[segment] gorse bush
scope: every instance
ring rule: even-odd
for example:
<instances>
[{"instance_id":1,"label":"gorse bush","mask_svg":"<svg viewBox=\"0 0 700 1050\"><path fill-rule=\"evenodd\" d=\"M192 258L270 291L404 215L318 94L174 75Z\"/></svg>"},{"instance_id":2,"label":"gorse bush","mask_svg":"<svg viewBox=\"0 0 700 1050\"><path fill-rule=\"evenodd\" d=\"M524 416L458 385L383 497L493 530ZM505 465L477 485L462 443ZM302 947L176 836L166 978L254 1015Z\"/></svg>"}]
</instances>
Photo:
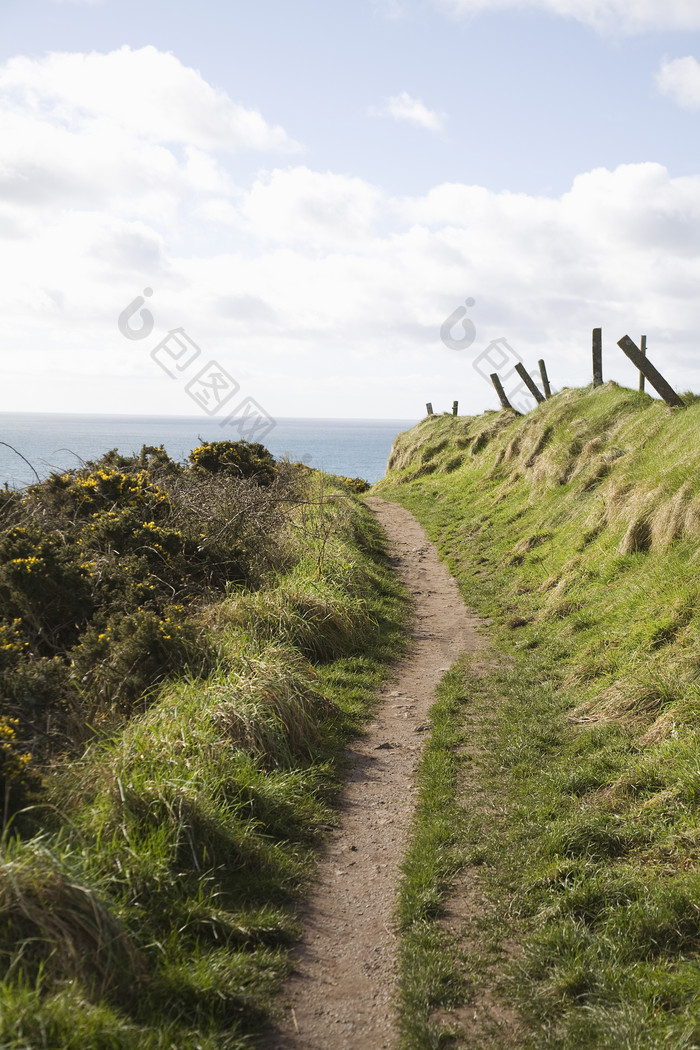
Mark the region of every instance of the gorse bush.
<instances>
[{"instance_id":1,"label":"gorse bush","mask_svg":"<svg viewBox=\"0 0 700 1050\"><path fill-rule=\"evenodd\" d=\"M214 474L223 473L234 477L251 478L261 485L270 485L277 475L277 468L273 456L259 443L220 441L207 443L193 450L189 458L193 469L204 474Z\"/></svg>"},{"instance_id":2,"label":"gorse bush","mask_svg":"<svg viewBox=\"0 0 700 1050\"><path fill-rule=\"evenodd\" d=\"M93 607L91 579L95 565L80 558L80 552L67 544L61 533L45 533L37 524L8 529L0 539L0 601L5 627L12 623L14 629L38 655L50 655L69 646L74 641Z\"/></svg>"},{"instance_id":3,"label":"gorse bush","mask_svg":"<svg viewBox=\"0 0 700 1050\"><path fill-rule=\"evenodd\" d=\"M27 752L23 752L17 738L18 720L0 715L0 805L2 805L5 824L10 812L19 809L31 800L38 787L38 780L31 766L31 755Z\"/></svg>"},{"instance_id":4,"label":"gorse bush","mask_svg":"<svg viewBox=\"0 0 700 1050\"><path fill-rule=\"evenodd\" d=\"M353 478L342 476L334 476L334 480L342 484L355 494L360 495L368 491L370 487L369 483L365 480L357 477Z\"/></svg>"},{"instance_id":5,"label":"gorse bush","mask_svg":"<svg viewBox=\"0 0 700 1050\"><path fill-rule=\"evenodd\" d=\"M126 457L113 450L80 468L52 476L20 493L4 493L0 506L0 712L17 720L15 731L26 749L42 760L59 751L80 746L95 727L124 717L151 687L170 674L190 669L195 674L204 672L214 656L200 617L202 608L234 587L257 585L269 570L281 564L289 547L290 515L297 499L303 475L288 464L277 465L268 451L259 445L223 441L205 444L193 451L185 467L173 462L162 447L144 446L138 455Z\"/></svg>"},{"instance_id":6,"label":"gorse bush","mask_svg":"<svg viewBox=\"0 0 700 1050\"><path fill-rule=\"evenodd\" d=\"M133 612L113 614L104 624L91 624L83 634L80 643L72 650L72 668L78 679L104 710L105 704L119 702L122 711L128 710L128 704L138 699L152 684L168 674L186 666L194 668L207 662L198 658L202 644L196 625L185 614L182 606L165 606L161 613L140 607Z\"/></svg>"},{"instance_id":7,"label":"gorse bush","mask_svg":"<svg viewBox=\"0 0 700 1050\"><path fill-rule=\"evenodd\" d=\"M296 908L312 874L315 847L332 818L347 742L368 717L390 660L401 650L406 603L390 572L378 526L345 486L317 473L281 463L269 485L217 471L172 470L158 457L158 482L119 483L125 493L142 492L149 506L94 506L80 517L64 501L70 486L61 485L61 535L75 537L76 558L86 557L78 539L91 542L93 595L100 595L106 573L115 581L110 600L96 603L70 652L38 657L17 615L0 632L0 656L7 686L24 670L26 686L40 696L30 674L43 674L47 717L61 719L69 739L85 738L85 710L92 709L93 732L85 746L53 762L39 813L42 829L18 828L16 816L0 844L0 1046L9 1050L82 1050L88 1046L128 1050L244 1050L259 1030L289 966L286 953L298 932ZM18 792L30 767L13 721L0 731L0 761ZM135 567L156 565L140 549L146 529L174 570L135 577ZM39 725L40 700L30 716L21 687L12 702ZM114 460L108 467L128 475L128 464ZM60 689L65 689L62 712L54 705ZM228 564L238 565L236 578L226 578ZM17 515L22 502L7 505Z\"/></svg>"}]
</instances>

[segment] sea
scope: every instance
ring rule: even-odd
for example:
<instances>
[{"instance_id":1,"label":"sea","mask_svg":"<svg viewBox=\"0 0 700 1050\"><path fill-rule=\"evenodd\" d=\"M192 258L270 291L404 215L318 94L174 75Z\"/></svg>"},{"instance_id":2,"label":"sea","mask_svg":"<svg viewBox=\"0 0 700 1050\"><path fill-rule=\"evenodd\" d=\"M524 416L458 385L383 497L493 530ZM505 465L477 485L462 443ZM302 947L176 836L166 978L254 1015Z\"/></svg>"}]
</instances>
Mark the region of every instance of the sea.
<instances>
[{"instance_id":1,"label":"sea","mask_svg":"<svg viewBox=\"0 0 700 1050\"><path fill-rule=\"evenodd\" d=\"M0 486L20 489L50 475L81 466L85 461L98 459L107 451L115 448L124 455L138 453L143 445L163 445L173 460L184 462L192 450L203 442L236 438L223 432L220 423L201 417L179 417L18 413L0 413ZM329 473L362 478L372 484L383 477L393 442L397 435L415 425L419 420L376 419L307 419L281 418L260 441L276 457L299 461Z\"/></svg>"}]
</instances>

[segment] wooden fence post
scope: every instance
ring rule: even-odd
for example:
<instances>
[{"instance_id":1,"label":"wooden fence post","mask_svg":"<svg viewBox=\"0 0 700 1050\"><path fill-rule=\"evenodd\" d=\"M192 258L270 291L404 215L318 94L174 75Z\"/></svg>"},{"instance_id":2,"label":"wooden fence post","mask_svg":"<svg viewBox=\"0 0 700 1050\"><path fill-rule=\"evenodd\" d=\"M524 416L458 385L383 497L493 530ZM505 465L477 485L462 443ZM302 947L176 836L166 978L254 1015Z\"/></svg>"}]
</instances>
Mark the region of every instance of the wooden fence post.
<instances>
[{"instance_id":1,"label":"wooden fence post","mask_svg":"<svg viewBox=\"0 0 700 1050\"><path fill-rule=\"evenodd\" d=\"M543 403L545 398L530 376L522 362L518 362L515 366L515 369L523 380L533 396L538 403Z\"/></svg>"},{"instance_id":2,"label":"wooden fence post","mask_svg":"<svg viewBox=\"0 0 700 1050\"><path fill-rule=\"evenodd\" d=\"M458 401L453 401L452 412L453 417L458 415Z\"/></svg>"},{"instance_id":3,"label":"wooden fence post","mask_svg":"<svg viewBox=\"0 0 700 1050\"><path fill-rule=\"evenodd\" d=\"M646 357L647 341L646 335L642 335L640 342L640 351L642 355ZM645 389L645 378L644 374L641 370L639 373L639 391L644 393Z\"/></svg>"},{"instance_id":4,"label":"wooden fence post","mask_svg":"<svg viewBox=\"0 0 700 1050\"><path fill-rule=\"evenodd\" d=\"M538 362L545 398L548 399L551 397L551 390L544 360L540 359Z\"/></svg>"},{"instance_id":5,"label":"wooden fence post","mask_svg":"<svg viewBox=\"0 0 700 1050\"><path fill-rule=\"evenodd\" d=\"M432 403L428 402L430 403L426 403L427 414L428 416L432 416L433 414L433 410Z\"/></svg>"},{"instance_id":6,"label":"wooden fence post","mask_svg":"<svg viewBox=\"0 0 700 1050\"><path fill-rule=\"evenodd\" d=\"M522 414L514 409L507 397L497 373L494 373L489 376L498 395L502 408L513 412L516 416L520 416Z\"/></svg>"},{"instance_id":7,"label":"wooden fence post","mask_svg":"<svg viewBox=\"0 0 700 1050\"><path fill-rule=\"evenodd\" d=\"M673 407L686 407L682 400L648 358L642 354L640 350L634 343L629 336L625 335L617 343L632 362L646 377L654 388L665 401L669 405Z\"/></svg>"},{"instance_id":8,"label":"wooden fence post","mask_svg":"<svg viewBox=\"0 0 700 1050\"><path fill-rule=\"evenodd\" d=\"M594 328L592 332L592 350L593 372L593 386L596 387L603 384L602 361L602 328Z\"/></svg>"}]
</instances>

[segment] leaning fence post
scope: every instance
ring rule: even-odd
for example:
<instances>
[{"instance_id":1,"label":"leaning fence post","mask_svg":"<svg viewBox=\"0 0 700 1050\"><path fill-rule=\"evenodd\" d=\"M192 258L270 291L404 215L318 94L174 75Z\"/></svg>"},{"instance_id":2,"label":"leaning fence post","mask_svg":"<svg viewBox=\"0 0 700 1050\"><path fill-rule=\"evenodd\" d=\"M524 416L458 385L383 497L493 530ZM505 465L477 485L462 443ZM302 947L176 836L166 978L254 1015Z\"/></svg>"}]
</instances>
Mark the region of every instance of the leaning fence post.
<instances>
[{"instance_id":1,"label":"leaning fence post","mask_svg":"<svg viewBox=\"0 0 700 1050\"><path fill-rule=\"evenodd\" d=\"M551 390L544 360L540 359L538 362L545 398L548 399L551 397Z\"/></svg>"},{"instance_id":2,"label":"leaning fence post","mask_svg":"<svg viewBox=\"0 0 700 1050\"><path fill-rule=\"evenodd\" d=\"M513 412L517 416L521 415L510 403L505 393L497 372L489 375L499 398L502 408Z\"/></svg>"},{"instance_id":3,"label":"leaning fence post","mask_svg":"<svg viewBox=\"0 0 700 1050\"><path fill-rule=\"evenodd\" d=\"M432 416L433 414L433 410L432 403L428 402L426 405L427 414L428 416Z\"/></svg>"},{"instance_id":4,"label":"leaning fence post","mask_svg":"<svg viewBox=\"0 0 700 1050\"><path fill-rule=\"evenodd\" d=\"M458 401L453 401L452 412L453 417L458 415Z\"/></svg>"},{"instance_id":5,"label":"leaning fence post","mask_svg":"<svg viewBox=\"0 0 700 1050\"><path fill-rule=\"evenodd\" d=\"M642 355L646 357L647 338L646 335L642 335L640 342L640 351ZM644 374L641 370L639 373L639 391L644 393L645 387L645 378Z\"/></svg>"},{"instance_id":6,"label":"leaning fence post","mask_svg":"<svg viewBox=\"0 0 700 1050\"><path fill-rule=\"evenodd\" d=\"M682 400L648 358L642 354L640 350L634 343L629 336L625 335L617 343L632 362L646 377L654 388L665 401L669 405L673 407L686 407Z\"/></svg>"},{"instance_id":7,"label":"leaning fence post","mask_svg":"<svg viewBox=\"0 0 700 1050\"><path fill-rule=\"evenodd\" d=\"M592 350L593 372L593 386L595 387L603 384L602 365L602 328L594 328L592 331Z\"/></svg>"},{"instance_id":8,"label":"leaning fence post","mask_svg":"<svg viewBox=\"0 0 700 1050\"><path fill-rule=\"evenodd\" d=\"M538 403L543 403L545 398L530 376L522 362L518 362L515 366L515 369L518 373Z\"/></svg>"}]
</instances>

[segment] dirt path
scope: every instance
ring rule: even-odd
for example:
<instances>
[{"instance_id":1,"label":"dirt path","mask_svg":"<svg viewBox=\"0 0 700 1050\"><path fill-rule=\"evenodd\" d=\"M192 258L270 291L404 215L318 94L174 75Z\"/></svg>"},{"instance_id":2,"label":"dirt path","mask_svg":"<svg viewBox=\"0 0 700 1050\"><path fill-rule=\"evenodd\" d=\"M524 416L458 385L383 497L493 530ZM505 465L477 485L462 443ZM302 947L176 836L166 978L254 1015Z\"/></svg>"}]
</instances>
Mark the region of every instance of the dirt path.
<instances>
[{"instance_id":1,"label":"dirt path","mask_svg":"<svg viewBox=\"0 0 700 1050\"><path fill-rule=\"evenodd\" d=\"M480 620L465 608L456 585L421 527L407 509L375 497L366 501L386 531L397 572L415 598L415 616L409 654L397 663L393 678L383 692L384 701L366 735L351 746L352 770L341 802L340 825L331 835L313 897L302 917L306 933L296 956L295 971L284 992L285 1013L281 1026L260 1044L265 1050L392 1050L398 1045L392 1007L396 940L392 928L392 917L401 862L415 802L414 772L429 725L426 720L438 681L460 653L482 647L482 637L475 631Z\"/></svg>"}]
</instances>

